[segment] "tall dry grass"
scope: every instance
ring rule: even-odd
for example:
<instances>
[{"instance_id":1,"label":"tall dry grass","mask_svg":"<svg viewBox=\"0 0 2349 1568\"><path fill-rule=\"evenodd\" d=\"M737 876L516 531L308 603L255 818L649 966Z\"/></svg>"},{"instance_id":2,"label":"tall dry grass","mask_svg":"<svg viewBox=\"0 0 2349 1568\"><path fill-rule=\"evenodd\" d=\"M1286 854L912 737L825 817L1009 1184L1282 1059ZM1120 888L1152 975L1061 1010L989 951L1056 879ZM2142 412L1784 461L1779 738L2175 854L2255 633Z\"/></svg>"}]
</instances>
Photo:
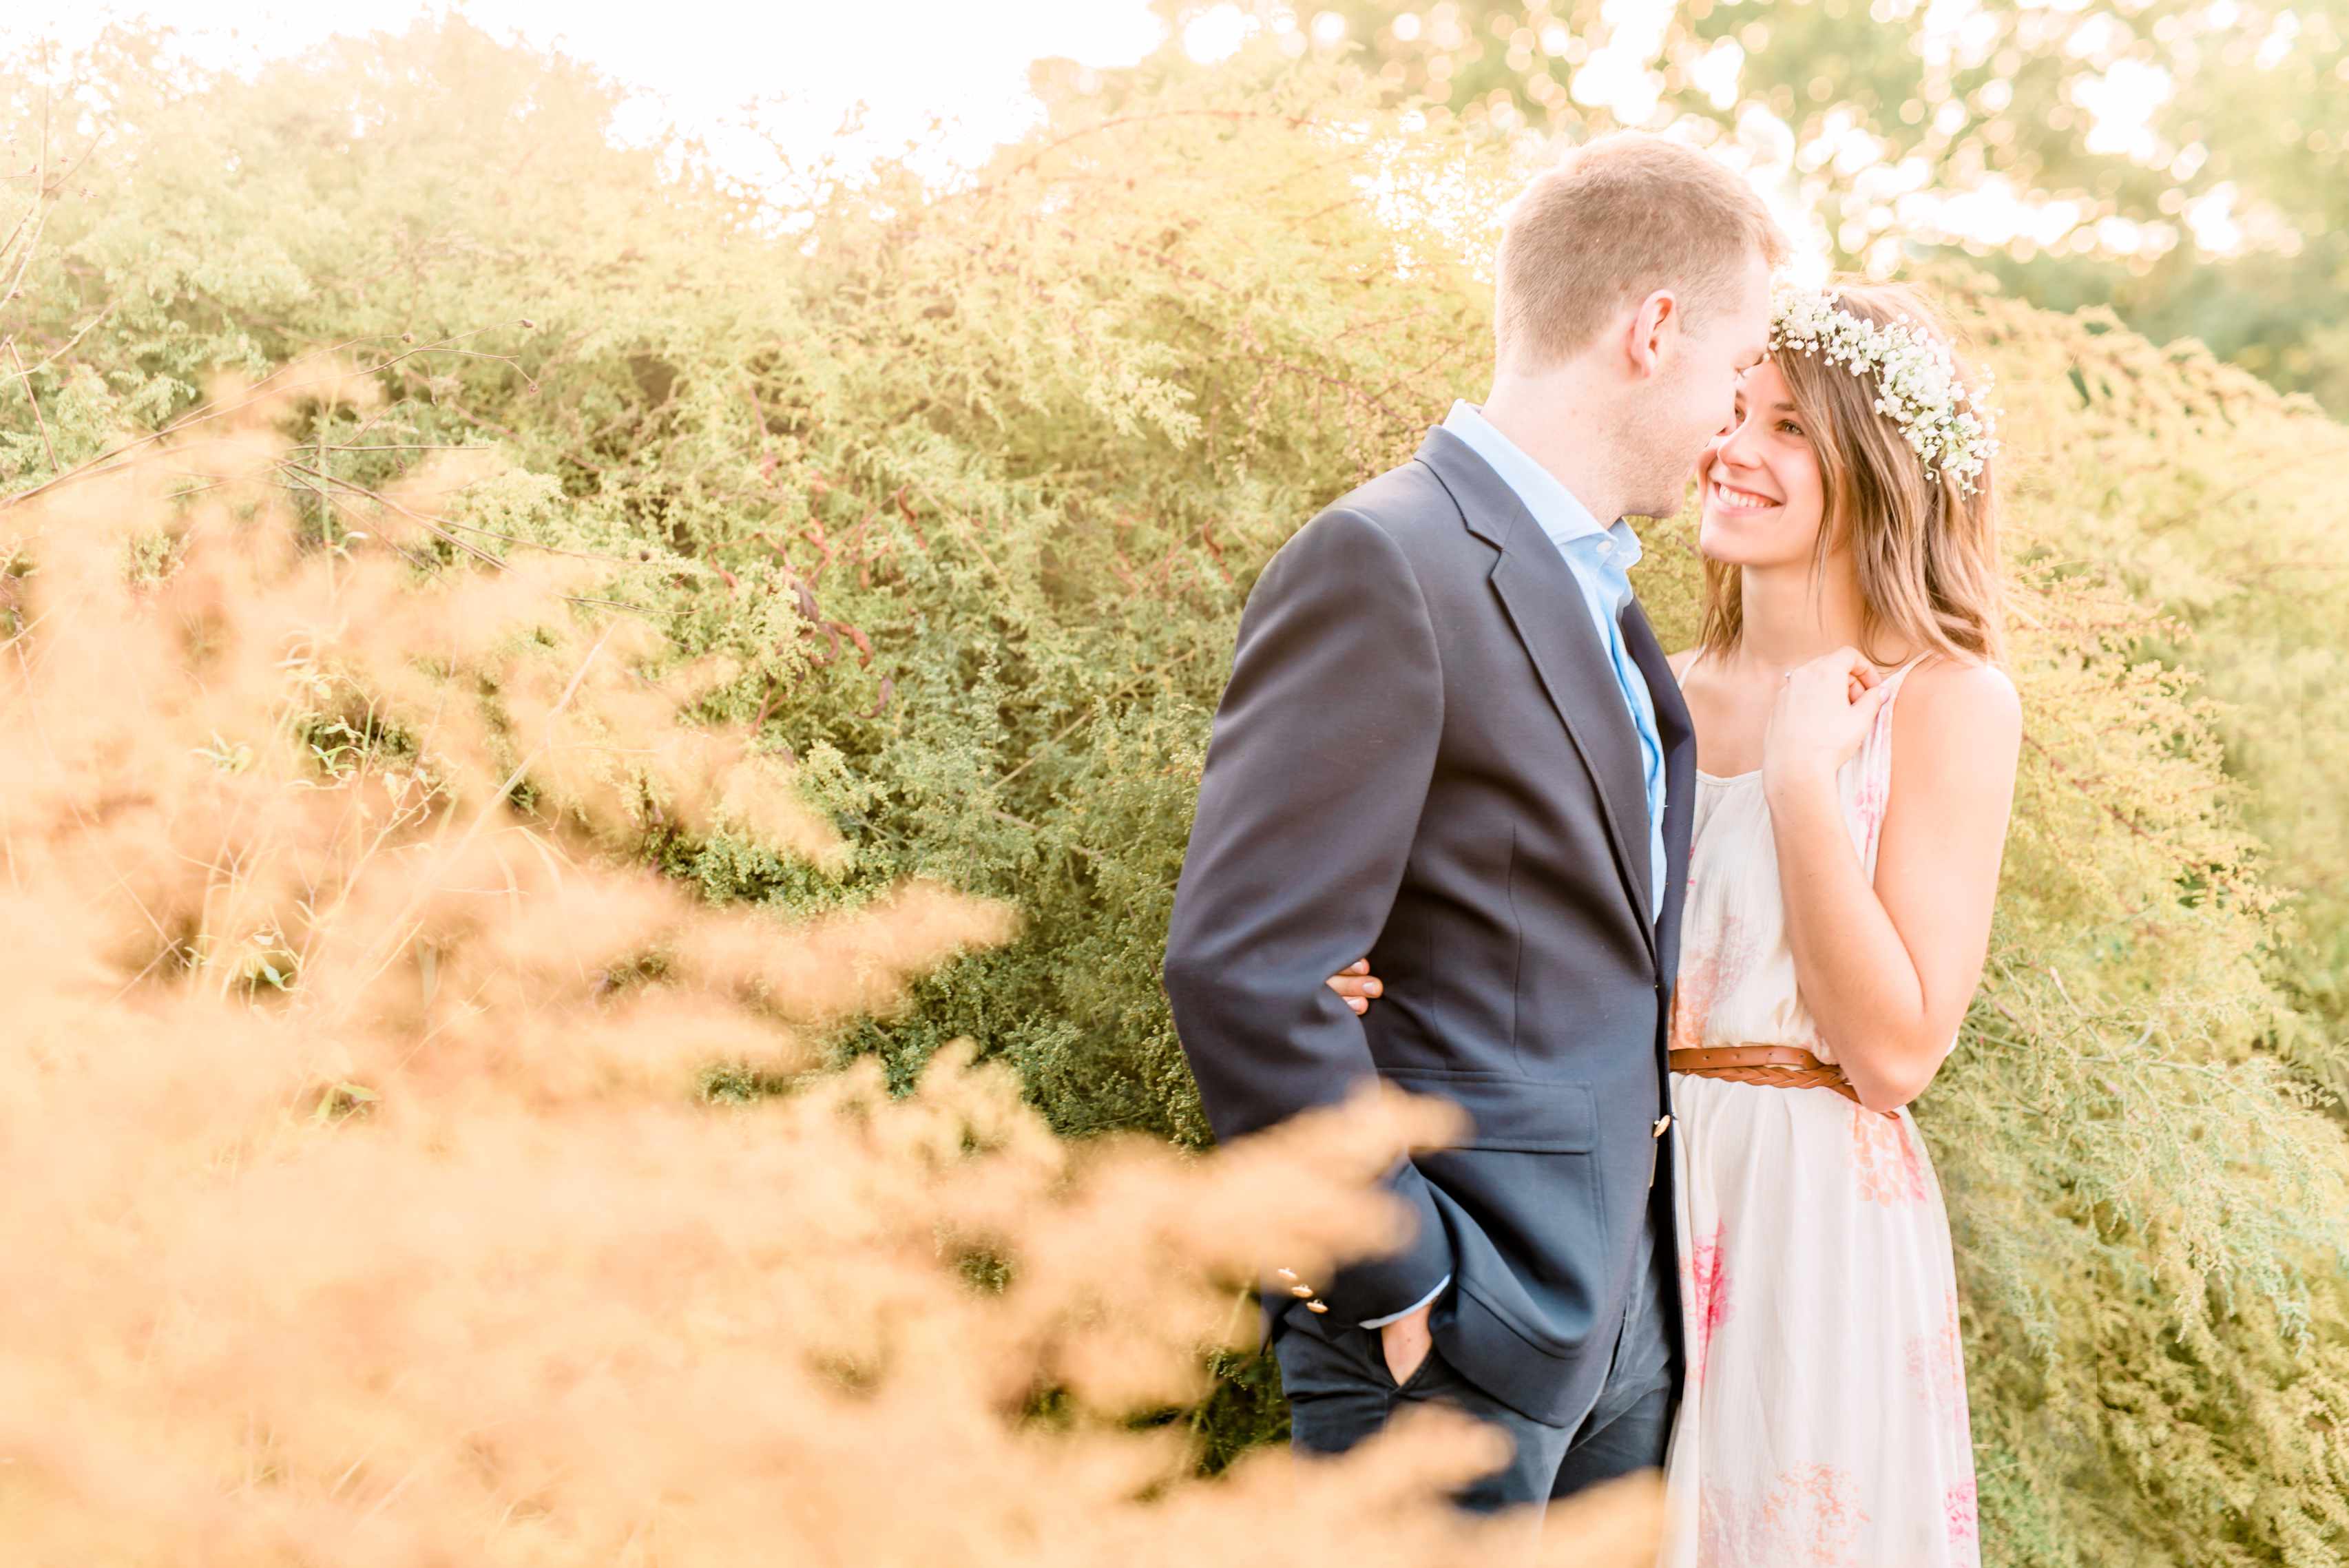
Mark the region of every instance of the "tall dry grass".
<instances>
[{"instance_id":1,"label":"tall dry grass","mask_svg":"<svg viewBox=\"0 0 2349 1568\"><path fill-rule=\"evenodd\" d=\"M352 512L301 507L302 469L274 431L294 401L371 397L367 379L316 367L260 389L216 389L202 418L0 512L0 987L8 1016L0 1058L0 1539L9 1563L424 1564L1488 1563L1523 1539L1518 1522L1471 1524L1440 1493L1491 1459L1489 1434L1432 1417L1340 1463L1262 1456L1202 1482L1185 1424L1133 1419L1204 1393L1199 1351L1252 1326L1237 1285L1268 1255L1312 1266L1377 1242L1394 1220L1371 1183L1401 1145L1443 1132L1424 1108L1381 1100L1204 1161L1140 1141L1077 1147L1054 1140L1004 1072L953 1054L897 1099L871 1067L818 1071L826 1029L891 1007L909 976L1012 930L1011 910L921 882L812 922L704 904L605 851L657 827L690 833L718 822L824 868L844 851L775 758L688 717L721 669L678 659L637 619L595 595L599 562L548 554L490 563L450 545L398 494ZM1552 1517L1547 1561L1628 1563L1652 1545L1652 1501L1641 1492ZM713 1063L794 1082L792 1091L732 1105L694 1092Z\"/></svg>"}]
</instances>

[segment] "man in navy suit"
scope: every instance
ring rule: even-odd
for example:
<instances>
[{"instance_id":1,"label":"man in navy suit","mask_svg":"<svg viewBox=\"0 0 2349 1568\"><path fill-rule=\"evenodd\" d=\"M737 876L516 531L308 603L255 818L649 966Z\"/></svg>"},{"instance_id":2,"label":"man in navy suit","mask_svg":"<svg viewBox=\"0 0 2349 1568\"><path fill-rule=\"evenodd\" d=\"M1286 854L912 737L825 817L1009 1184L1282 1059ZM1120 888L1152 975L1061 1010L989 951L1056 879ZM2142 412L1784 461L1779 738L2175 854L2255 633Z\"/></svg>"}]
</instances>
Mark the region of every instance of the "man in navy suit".
<instances>
[{"instance_id":1,"label":"man in navy suit","mask_svg":"<svg viewBox=\"0 0 2349 1568\"><path fill-rule=\"evenodd\" d=\"M1408 1157L1389 1180L1418 1222L1404 1249L1312 1281L1283 1269L1267 1281L1266 1308L1300 1449L1340 1452L1381 1429L1400 1402L1441 1399L1506 1429L1515 1458L1462 1496L1475 1509L1542 1501L1661 1461L1677 1388L1679 1322L1664 1053L1689 843L1694 757L1687 710L1626 575L1640 548L1624 517L1674 514L1702 446L1730 421L1737 380L1767 349L1770 275L1784 241L1746 182L1692 148L1630 132L1572 151L1512 204L1497 258L1496 366L1485 403L1456 405L1412 460L1337 500L1287 542L1253 587L1209 749L1164 961L1165 988L1212 1126L1226 1140L1336 1101L1370 1076L1458 1102L1475 1124L1462 1147ZM1358 1017L1324 980L1366 954L1389 988L1372 1015Z\"/></svg>"}]
</instances>

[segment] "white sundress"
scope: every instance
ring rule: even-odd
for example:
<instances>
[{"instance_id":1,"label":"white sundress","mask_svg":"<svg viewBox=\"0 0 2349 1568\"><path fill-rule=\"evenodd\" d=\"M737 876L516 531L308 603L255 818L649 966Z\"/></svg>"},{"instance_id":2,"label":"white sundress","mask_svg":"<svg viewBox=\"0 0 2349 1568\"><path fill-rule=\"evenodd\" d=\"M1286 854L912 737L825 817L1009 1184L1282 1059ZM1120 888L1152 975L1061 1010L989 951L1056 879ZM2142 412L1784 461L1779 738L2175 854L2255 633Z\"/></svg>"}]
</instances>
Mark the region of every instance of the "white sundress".
<instances>
[{"instance_id":1,"label":"white sundress","mask_svg":"<svg viewBox=\"0 0 2349 1568\"><path fill-rule=\"evenodd\" d=\"M1826 1088L1793 1088L1672 1074L1686 1383L1669 1451L1667 1568L1975 1568L1979 1562L1975 1486L1951 1241L1939 1183L1912 1118L1872 1112ZM1723 779L1700 773L1671 1047L1794 1045L1832 1059L1797 992L1770 821L1759 773ZM1871 880L1891 779L1891 718L1902 667L1867 740L1839 774L1845 819Z\"/></svg>"}]
</instances>

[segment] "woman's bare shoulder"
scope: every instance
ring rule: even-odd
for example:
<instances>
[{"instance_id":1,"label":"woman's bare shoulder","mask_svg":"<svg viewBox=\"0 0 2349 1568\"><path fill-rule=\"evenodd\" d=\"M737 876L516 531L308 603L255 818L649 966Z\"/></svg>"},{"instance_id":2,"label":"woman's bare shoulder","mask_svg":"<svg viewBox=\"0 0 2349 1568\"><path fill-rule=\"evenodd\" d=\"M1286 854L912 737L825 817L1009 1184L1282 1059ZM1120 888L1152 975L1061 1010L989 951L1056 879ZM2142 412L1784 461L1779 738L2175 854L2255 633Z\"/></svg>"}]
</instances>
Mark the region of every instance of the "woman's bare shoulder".
<instances>
[{"instance_id":1,"label":"woman's bare shoulder","mask_svg":"<svg viewBox=\"0 0 2349 1568\"><path fill-rule=\"evenodd\" d=\"M1911 779L1937 779L1955 790L2012 779L2022 740L2023 717L2019 692L2005 670L1984 661L1933 657L1918 666L1904 679L1894 720L1896 750L1926 766L1909 770Z\"/></svg>"},{"instance_id":2,"label":"woman's bare shoulder","mask_svg":"<svg viewBox=\"0 0 2349 1568\"><path fill-rule=\"evenodd\" d=\"M1934 726L1953 725L1964 729L2013 730L2019 733L2022 715L2020 694L2010 676L2001 667L1987 661L1934 656L1919 665L1903 681L1903 707L1916 714L1930 714Z\"/></svg>"},{"instance_id":3,"label":"woman's bare shoulder","mask_svg":"<svg viewBox=\"0 0 2349 1568\"><path fill-rule=\"evenodd\" d=\"M1683 681L1687 679L1690 668L1702 652L1702 647L1691 647L1668 655L1668 661L1675 679Z\"/></svg>"}]
</instances>

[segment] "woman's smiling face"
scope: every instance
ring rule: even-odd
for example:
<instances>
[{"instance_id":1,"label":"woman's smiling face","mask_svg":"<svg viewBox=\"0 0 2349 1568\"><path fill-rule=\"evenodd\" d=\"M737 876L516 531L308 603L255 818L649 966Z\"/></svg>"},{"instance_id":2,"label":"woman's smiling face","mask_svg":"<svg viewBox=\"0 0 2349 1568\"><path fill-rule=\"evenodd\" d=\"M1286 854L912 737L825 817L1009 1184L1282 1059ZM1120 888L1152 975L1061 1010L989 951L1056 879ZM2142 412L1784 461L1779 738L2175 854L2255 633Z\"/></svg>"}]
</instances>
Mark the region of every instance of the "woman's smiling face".
<instances>
[{"instance_id":1,"label":"woman's smiling face","mask_svg":"<svg viewBox=\"0 0 2349 1568\"><path fill-rule=\"evenodd\" d=\"M1767 359L1744 374L1735 401L1733 424L1707 447L1697 471L1703 490L1699 546L1707 558L1725 563L1762 567L1810 562L1824 512L1824 484L1810 434L1775 364Z\"/></svg>"}]
</instances>

